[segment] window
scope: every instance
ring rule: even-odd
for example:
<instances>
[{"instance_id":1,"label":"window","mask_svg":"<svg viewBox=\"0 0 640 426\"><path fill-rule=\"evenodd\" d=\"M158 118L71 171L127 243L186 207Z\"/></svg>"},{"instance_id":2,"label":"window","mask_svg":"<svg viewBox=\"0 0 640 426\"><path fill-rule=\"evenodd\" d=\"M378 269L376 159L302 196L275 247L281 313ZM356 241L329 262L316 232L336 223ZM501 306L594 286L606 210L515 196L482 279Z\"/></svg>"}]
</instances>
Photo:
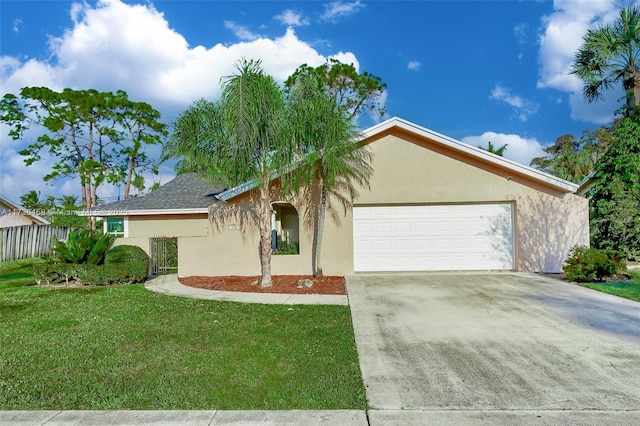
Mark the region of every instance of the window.
<instances>
[{"instance_id":1,"label":"window","mask_svg":"<svg viewBox=\"0 0 640 426\"><path fill-rule=\"evenodd\" d=\"M104 232L110 234L114 235L118 237L126 237L126 226L127 222L124 217L107 217L104 222Z\"/></svg>"}]
</instances>

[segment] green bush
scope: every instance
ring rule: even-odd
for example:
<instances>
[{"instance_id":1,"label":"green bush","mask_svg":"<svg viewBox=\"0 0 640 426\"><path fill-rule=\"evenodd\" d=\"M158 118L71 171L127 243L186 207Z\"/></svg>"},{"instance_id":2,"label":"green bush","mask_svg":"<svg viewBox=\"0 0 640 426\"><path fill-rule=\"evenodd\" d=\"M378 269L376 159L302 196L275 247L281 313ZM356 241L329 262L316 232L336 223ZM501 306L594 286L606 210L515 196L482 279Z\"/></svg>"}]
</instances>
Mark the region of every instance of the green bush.
<instances>
[{"instance_id":1,"label":"green bush","mask_svg":"<svg viewBox=\"0 0 640 426\"><path fill-rule=\"evenodd\" d=\"M121 263L112 263L100 265L52 263L47 263L39 264L34 267L34 276L37 284L54 284L67 283L74 280L79 284L88 285L130 284L144 282L147 277L148 270L145 262L123 262Z\"/></svg>"},{"instance_id":2,"label":"green bush","mask_svg":"<svg viewBox=\"0 0 640 426\"><path fill-rule=\"evenodd\" d=\"M600 281L615 274L619 271L626 269L626 260L624 256L621 252L610 249L601 249L589 248L585 246L576 246L570 251L569 256L566 260L563 269L570 281L581 282L587 282Z\"/></svg>"},{"instance_id":3,"label":"green bush","mask_svg":"<svg viewBox=\"0 0 640 426\"><path fill-rule=\"evenodd\" d=\"M144 262L148 266L149 258L145 251L141 248L137 246L125 245L119 245L112 248L106 253L105 264L114 263L137 262Z\"/></svg>"},{"instance_id":4,"label":"green bush","mask_svg":"<svg viewBox=\"0 0 640 426\"><path fill-rule=\"evenodd\" d=\"M63 262L63 259L72 260L70 253L75 253L73 259L79 258L79 252L86 252L85 248L89 246L86 233L78 233L66 249L61 250L53 256L47 259L45 263L39 264L34 267L34 277L37 284L58 284L73 281L83 285L97 285L128 284L144 282L148 274L148 256L140 247L123 245L115 247L104 253L104 264ZM107 240L100 237L96 240L103 241ZM100 243L97 247L103 247Z\"/></svg>"},{"instance_id":5,"label":"green bush","mask_svg":"<svg viewBox=\"0 0 640 426\"><path fill-rule=\"evenodd\" d=\"M147 277L147 265L142 262L124 262L122 263L112 263L96 266L87 266L79 269L78 277L78 283L86 285L130 284L144 282Z\"/></svg>"}]
</instances>

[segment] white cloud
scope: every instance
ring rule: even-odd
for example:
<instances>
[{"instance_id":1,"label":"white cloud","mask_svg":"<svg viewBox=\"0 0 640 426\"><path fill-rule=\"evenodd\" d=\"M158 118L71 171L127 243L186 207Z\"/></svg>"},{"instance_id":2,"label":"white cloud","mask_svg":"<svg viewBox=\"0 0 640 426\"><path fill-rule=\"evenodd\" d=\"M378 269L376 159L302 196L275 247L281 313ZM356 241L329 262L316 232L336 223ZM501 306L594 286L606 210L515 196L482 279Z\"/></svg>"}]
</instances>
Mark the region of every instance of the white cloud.
<instances>
[{"instance_id":1,"label":"white cloud","mask_svg":"<svg viewBox=\"0 0 640 426\"><path fill-rule=\"evenodd\" d=\"M413 61L409 61L407 65L407 69L414 71L418 71L421 67L422 65L419 61L411 60Z\"/></svg>"},{"instance_id":2,"label":"white cloud","mask_svg":"<svg viewBox=\"0 0 640 426\"><path fill-rule=\"evenodd\" d=\"M586 100L582 100L582 82L575 76L570 74L571 66L576 52L582 43L582 38L588 29L613 22L617 17L621 6L617 0L594 0L579 2L572 0L555 0L554 5L554 12L542 18L544 30L540 38L539 58L541 66L539 79L537 84L538 88L553 88L570 94L571 115L572 119L601 123L610 121L616 108L617 101L622 95L621 89L612 91L605 95L605 101L588 105ZM609 111L608 117L604 118L599 103L606 103Z\"/></svg>"},{"instance_id":3,"label":"white cloud","mask_svg":"<svg viewBox=\"0 0 640 426\"><path fill-rule=\"evenodd\" d=\"M520 96L512 94L511 90L498 84L496 84L489 98L492 99L504 102L511 106L519 120L523 122L527 121L529 116L537 113L539 105Z\"/></svg>"},{"instance_id":4,"label":"white cloud","mask_svg":"<svg viewBox=\"0 0 640 426\"><path fill-rule=\"evenodd\" d=\"M344 2L338 1L327 4L324 5L325 11L320 18L321 20L326 21L334 22L341 18L352 15L358 12L366 6L358 0L354 2Z\"/></svg>"},{"instance_id":5,"label":"white cloud","mask_svg":"<svg viewBox=\"0 0 640 426\"><path fill-rule=\"evenodd\" d=\"M21 33L23 21L20 19L18 18L13 21L12 31L17 34Z\"/></svg>"},{"instance_id":6,"label":"white cloud","mask_svg":"<svg viewBox=\"0 0 640 426\"><path fill-rule=\"evenodd\" d=\"M257 34L251 31L245 26L239 25L232 21L224 21L225 28L230 30L241 40L253 41L261 37Z\"/></svg>"},{"instance_id":7,"label":"white cloud","mask_svg":"<svg viewBox=\"0 0 640 426\"><path fill-rule=\"evenodd\" d=\"M294 11L289 8L280 14L275 16L275 19L281 23L288 26L304 26L309 25L309 20L300 13Z\"/></svg>"},{"instance_id":8,"label":"white cloud","mask_svg":"<svg viewBox=\"0 0 640 426\"><path fill-rule=\"evenodd\" d=\"M46 86L58 91L68 87L76 89L92 88L103 91L125 90L132 100L147 102L162 112L164 120L171 121L190 103L201 98L216 98L220 92L220 79L235 72L234 64L241 58L261 59L265 71L281 83L302 63L317 66L324 63L330 56L359 67L357 57L352 52L339 52L329 55L322 55L310 44L298 38L292 28L287 29L282 36L273 38L260 37L252 40L228 44L219 43L211 46L191 46L183 36L171 28L165 17L150 4L126 4L119 0L103 0L95 5L75 3L70 14L70 27L63 34L50 36L49 59L40 61L33 59L25 61L11 56L0 56L0 94L17 93L25 86ZM2 191L15 196L31 190L22 176L35 176L39 186L43 186L38 170L45 168L33 166L9 172L2 161ZM6 128L2 128L1 139L5 150Z\"/></svg>"},{"instance_id":9,"label":"white cloud","mask_svg":"<svg viewBox=\"0 0 640 426\"><path fill-rule=\"evenodd\" d=\"M462 141L473 146L479 146L486 148L490 141L494 147L498 148L508 143L508 146L504 153L504 157L528 166L533 158L544 155L543 146L534 138L524 138L518 135L499 133L489 131L477 136L468 136L463 138Z\"/></svg>"}]
</instances>

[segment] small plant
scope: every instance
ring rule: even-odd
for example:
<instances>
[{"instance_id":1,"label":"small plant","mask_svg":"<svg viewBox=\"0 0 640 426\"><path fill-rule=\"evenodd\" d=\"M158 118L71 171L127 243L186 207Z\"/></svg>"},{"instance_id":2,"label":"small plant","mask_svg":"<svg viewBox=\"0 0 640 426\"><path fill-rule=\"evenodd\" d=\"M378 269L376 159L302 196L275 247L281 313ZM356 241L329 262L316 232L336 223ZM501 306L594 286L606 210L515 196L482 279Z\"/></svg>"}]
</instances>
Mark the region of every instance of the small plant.
<instances>
[{"instance_id":1,"label":"small plant","mask_svg":"<svg viewBox=\"0 0 640 426\"><path fill-rule=\"evenodd\" d=\"M113 236L109 234L101 234L95 231L87 230L71 231L66 242L58 241L54 241L53 254L53 260L58 263L82 264L99 265L104 263L105 257L114 240Z\"/></svg>"},{"instance_id":2,"label":"small plant","mask_svg":"<svg viewBox=\"0 0 640 426\"><path fill-rule=\"evenodd\" d=\"M276 254L284 255L291 254L299 254L299 243L297 242L291 242L291 243L284 241L282 241L279 248L273 253Z\"/></svg>"},{"instance_id":3,"label":"small plant","mask_svg":"<svg viewBox=\"0 0 640 426\"><path fill-rule=\"evenodd\" d=\"M578 282L588 282L599 281L612 276L618 272L626 269L626 260L624 256L621 252L610 249L599 249L589 248L585 246L577 246L571 249L571 250L563 268L568 280Z\"/></svg>"}]
</instances>

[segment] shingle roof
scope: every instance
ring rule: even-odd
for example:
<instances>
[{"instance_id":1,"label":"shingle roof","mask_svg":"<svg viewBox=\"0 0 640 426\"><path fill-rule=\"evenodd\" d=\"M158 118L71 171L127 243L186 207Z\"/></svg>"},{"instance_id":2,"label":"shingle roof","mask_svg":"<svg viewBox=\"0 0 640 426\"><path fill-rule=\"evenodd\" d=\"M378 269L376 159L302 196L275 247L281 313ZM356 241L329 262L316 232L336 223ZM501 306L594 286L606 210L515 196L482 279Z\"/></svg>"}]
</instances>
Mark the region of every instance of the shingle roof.
<instances>
[{"instance_id":1,"label":"shingle roof","mask_svg":"<svg viewBox=\"0 0 640 426\"><path fill-rule=\"evenodd\" d=\"M99 216L106 216L156 213L161 214L168 211L175 213L205 213L210 205L217 201L216 195L224 190L215 187L195 173L186 173L179 176L146 195L131 198L103 205L84 212L84 215Z\"/></svg>"}]
</instances>

